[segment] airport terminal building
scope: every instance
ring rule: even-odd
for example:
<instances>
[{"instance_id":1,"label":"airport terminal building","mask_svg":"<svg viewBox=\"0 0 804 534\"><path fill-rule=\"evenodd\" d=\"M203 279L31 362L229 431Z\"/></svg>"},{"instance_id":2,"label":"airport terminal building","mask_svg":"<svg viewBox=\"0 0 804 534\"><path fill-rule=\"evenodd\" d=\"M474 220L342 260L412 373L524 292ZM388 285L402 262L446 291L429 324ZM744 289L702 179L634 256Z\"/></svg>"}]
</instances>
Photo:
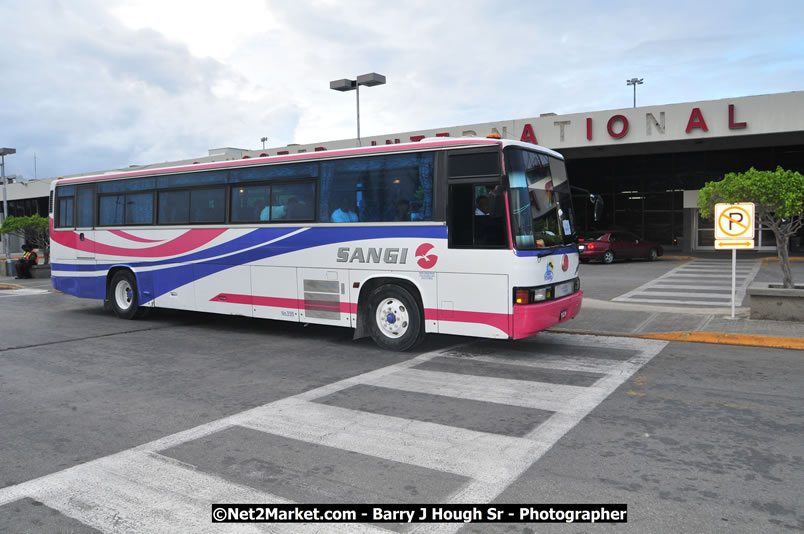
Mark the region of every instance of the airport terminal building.
<instances>
[{"instance_id":1,"label":"airport terminal building","mask_svg":"<svg viewBox=\"0 0 804 534\"><path fill-rule=\"evenodd\" d=\"M580 232L611 228L628 229L641 236L685 251L712 250L714 243L713 221L699 218L697 206L697 192L706 182L721 179L726 172L743 171L753 166L759 169L774 169L778 165L804 173L804 91L563 115L545 113L536 117L398 133L362 138L362 145L402 143L440 136L483 136L498 132L502 137L536 143L558 151L566 157L571 184L603 196L605 207L603 221L592 221L592 205L580 194L574 203ZM191 160L150 165L140 168L328 150L356 146L356 138L334 141L256 150L226 148L209 150L209 155ZM46 214L49 179L40 183L13 183L8 188L11 215ZM768 252L776 250L772 231L757 228L757 250Z\"/></svg>"}]
</instances>

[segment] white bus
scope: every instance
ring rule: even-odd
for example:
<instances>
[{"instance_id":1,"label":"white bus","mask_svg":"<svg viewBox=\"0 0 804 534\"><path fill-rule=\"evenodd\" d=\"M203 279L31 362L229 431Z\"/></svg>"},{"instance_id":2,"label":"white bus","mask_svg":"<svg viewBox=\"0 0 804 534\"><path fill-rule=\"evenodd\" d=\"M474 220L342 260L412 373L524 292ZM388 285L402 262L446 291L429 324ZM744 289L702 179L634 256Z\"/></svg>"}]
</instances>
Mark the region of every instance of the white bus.
<instances>
[{"instance_id":1,"label":"white bus","mask_svg":"<svg viewBox=\"0 0 804 534\"><path fill-rule=\"evenodd\" d=\"M133 319L154 308L169 308L355 328L355 339L370 335L379 346L395 350L410 350L428 333L521 339L578 315L582 299L570 188L562 155L539 146L510 140L474 138L436 138L409 143L81 176L55 180L50 193L51 256L53 288L74 296L103 300L120 318Z\"/></svg>"}]
</instances>

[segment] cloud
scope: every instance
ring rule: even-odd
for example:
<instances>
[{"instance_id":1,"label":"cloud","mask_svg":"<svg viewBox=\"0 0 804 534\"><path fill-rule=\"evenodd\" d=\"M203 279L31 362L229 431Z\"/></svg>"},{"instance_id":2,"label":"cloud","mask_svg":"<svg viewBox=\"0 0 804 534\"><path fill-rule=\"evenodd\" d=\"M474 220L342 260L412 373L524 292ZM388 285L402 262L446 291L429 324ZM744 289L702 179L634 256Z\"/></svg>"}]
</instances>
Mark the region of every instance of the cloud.
<instances>
[{"instance_id":1,"label":"cloud","mask_svg":"<svg viewBox=\"0 0 804 534\"><path fill-rule=\"evenodd\" d=\"M632 93L625 80L637 75L646 81L638 90L638 103L647 105L796 90L804 86L804 41L797 26L804 12L802 4L768 1L760 11L753 2L731 2L728 9L685 0L672 5L568 1L548 7L536 2L440 1L409 0L405 2L238 0L223 7L214 0L86 0L81 1L35 0L0 4L5 49L0 59L0 145L16 147L19 153L8 159L9 171L33 177L33 152L37 154L39 176L51 176L203 156L209 148L228 146L256 148L264 135L270 147L347 138L355 136L355 94L330 91L329 81L374 71L387 75L388 85L361 89L361 129L364 136L534 116L545 112L568 113L630 107Z\"/></svg>"}]
</instances>

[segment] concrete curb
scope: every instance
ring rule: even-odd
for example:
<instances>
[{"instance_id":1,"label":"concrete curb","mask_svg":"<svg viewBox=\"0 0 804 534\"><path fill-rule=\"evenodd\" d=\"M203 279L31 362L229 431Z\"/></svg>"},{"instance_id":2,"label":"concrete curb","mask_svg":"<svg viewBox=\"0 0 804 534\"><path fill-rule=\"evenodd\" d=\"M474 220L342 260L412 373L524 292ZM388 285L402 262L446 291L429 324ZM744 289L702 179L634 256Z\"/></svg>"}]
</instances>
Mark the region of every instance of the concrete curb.
<instances>
[{"instance_id":1,"label":"concrete curb","mask_svg":"<svg viewBox=\"0 0 804 534\"><path fill-rule=\"evenodd\" d=\"M0 290L7 289L23 289L23 286L22 286L15 284L4 283L0 283Z\"/></svg>"},{"instance_id":2,"label":"concrete curb","mask_svg":"<svg viewBox=\"0 0 804 534\"><path fill-rule=\"evenodd\" d=\"M804 338L799 338L776 336L769 336L746 334L736 334L713 332L672 332L645 334L637 334L595 331L582 331L558 328L549 328L549 332L568 334L606 336L685 342L734 345L769 348L775 348L795 350L804 350Z\"/></svg>"},{"instance_id":3,"label":"concrete curb","mask_svg":"<svg viewBox=\"0 0 804 534\"><path fill-rule=\"evenodd\" d=\"M670 332L666 333L642 334L637 337L673 341L680 341L704 343L736 345L797 350L804 350L804 338L742 334L719 333L715 332Z\"/></svg>"}]
</instances>

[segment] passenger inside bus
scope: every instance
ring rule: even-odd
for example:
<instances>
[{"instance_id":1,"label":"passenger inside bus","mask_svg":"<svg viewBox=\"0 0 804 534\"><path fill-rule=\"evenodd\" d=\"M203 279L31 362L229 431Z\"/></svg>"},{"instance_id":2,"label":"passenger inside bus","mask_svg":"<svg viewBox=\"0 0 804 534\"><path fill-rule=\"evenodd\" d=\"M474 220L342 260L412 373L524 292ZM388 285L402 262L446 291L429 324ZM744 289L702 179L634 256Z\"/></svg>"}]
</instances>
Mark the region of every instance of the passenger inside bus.
<instances>
[{"instance_id":1,"label":"passenger inside bus","mask_svg":"<svg viewBox=\"0 0 804 534\"><path fill-rule=\"evenodd\" d=\"M396 211L395 221L411 221L410 204L409 200L402 199L397 202Z\"/></svg>"},{"instance_id":2,"label":"passenger inside bus","mask_svg":"<svg viewBox=\"0 0 804 534\"><path fill-rule=\"evenodd\" d=\"M489 201L488 196L482 195L477 197L476 202L476 206L475 215L480 216L485 216L490 214L489 206Z\"/></svg>"},{"instance_id":3,"label":"passenger inside bus","mask_svg":"<svg viewBox=\"0 0 804 534\"><path fill-rule=\"evenodd\" d=\"M356 210L356 205L353 196L348 193L341 195L337 203L338 208L333 212L330 218L331 222L343 223L350 222L358 222L358 216Z\"/></svg>"},{"instance_id":4,"label":"passenger inside bus","mask_svg":"<svg viewBox=\"0 0 804 534\"><path fill-rule=\"evenodd\" d=\"M287 198L284 218L291 221L302 220L312 220L312 211L310 206L303 202L301 202L294 196Z\"/></svg>"}]
</instances>

